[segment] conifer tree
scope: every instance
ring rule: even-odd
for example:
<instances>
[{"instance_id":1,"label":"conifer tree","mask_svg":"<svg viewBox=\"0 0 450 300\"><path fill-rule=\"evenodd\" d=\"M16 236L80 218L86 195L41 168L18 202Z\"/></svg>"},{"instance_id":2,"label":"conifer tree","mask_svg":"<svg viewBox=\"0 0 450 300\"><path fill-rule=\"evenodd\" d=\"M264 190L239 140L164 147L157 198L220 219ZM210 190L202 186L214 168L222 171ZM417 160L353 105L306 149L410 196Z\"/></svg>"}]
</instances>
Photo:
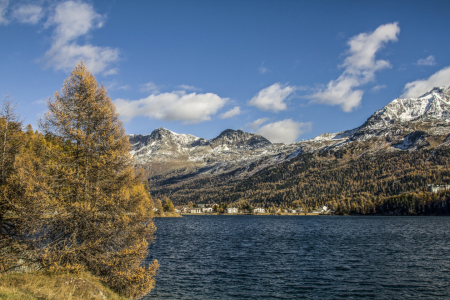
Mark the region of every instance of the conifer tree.
<instances>
[{"instance_id":1,"label":"conifer tree","mask_svg":"<svg viewBox=\"0 0 450 300\"><path fill-rule=\"evenodd\" d=\"M54 202L49 201L49 188L47 184L48 173L45 166L48 162L44 158L43 154L47 148L57 145L55 140L51 139L47 140L40 134L34 132L29 124L25 133L21 133L22 144L19 152L14 161L14 167L2 187L2 196L7 199L12 205L13 216L12 221L14 230L11 236L15 239L13 244L14 251L14 255L9 262L9 267L14 268L23 265L38 267L40 266L39 252L42 229L45 223L44 221L57 210Z\"/></svg>"},{"instance_id":2,"label":"conifer tree","mask_svg":"<svg viewBox=\"0 0 450 300\"><path fill-rule=\"evenodd\" d=\"M162 203L160 199L157 199L155 206L156 212L159 216L164 216L164 211Z\"/></svg>"},{"instance_id":3,"label":"conifer tree","mask_svg":"<svg viewBox=\"0 0 450 300\"><path fill-rule=\"evenodd\" d=\"M8 92L3 101L0 113L0 271L9 269L11 267L16 265L17 259L25 245L21 237L20 222L21 205L15 198L11 197L11 189L8 185L8 181L15 171L16 157L19 153L24 143L22 131L22 124L18 116L14 111L15 106L12 102Z\"/></svg>"},{"instance_id":4,"label":"conifer tree","mask_svg":"<svg viewBox=\"0 0 450 300\"><path fill-rule=\"evenodd\" d=\"M1 122L0 133L1 150L0 155L1 163L0 184L3 184L11 173L13 169L15 158L23 144L23 140L21 139L22 131L22 123L18 116L14 110L15 106L10 97L9 93L7 93L2 104L2 109L0 113L0 118Z\"/></svg>"},{"instance_id":5,"label":"conifer tree","mask_svg":"<svg viewBox=\"0 0 450 300\"><path fill-rule=\"evenodd\" d=\"M86 68L83 62L79 62L65 82L60 93L55 93L54 99L47 100L48 110L40 124L42 132L48 137L59 140L61 147L47 147L47 168L48 202L54 204L54 211L44 220L42 245L44 262L47 268L79 268L86 269L101 277L111 288L125 295L134 297L149 292L154 284L154 276L159 264L156 260L147 267L140 266L147 255L148 242L152 241L155 228L152 220L153 212L153 203L143 185L135 175L128 138L114 106L104 87L98 85L93 75Z\"/></svg>"},{"instance_id":6,"label":"conifer tree","mask_svg":"<svg viewBox=\"0 0 450 300\"><path fill-rule=\"evenodd\" d=\"M169 198L166 198L164 206L164 211L170 212L174 212L175 210L175 208L172 202Z\"/></svg>"}]
</instances>

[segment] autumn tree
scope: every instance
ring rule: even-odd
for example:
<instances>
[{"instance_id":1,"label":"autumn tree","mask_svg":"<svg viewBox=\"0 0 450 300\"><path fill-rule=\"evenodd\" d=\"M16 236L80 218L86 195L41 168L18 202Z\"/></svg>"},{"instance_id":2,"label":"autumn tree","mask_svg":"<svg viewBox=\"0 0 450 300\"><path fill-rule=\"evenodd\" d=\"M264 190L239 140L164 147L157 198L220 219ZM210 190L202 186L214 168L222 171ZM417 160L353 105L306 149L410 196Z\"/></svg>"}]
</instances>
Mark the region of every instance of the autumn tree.
<instances>
[{"instance_id":1,"label":"autumn tree","mask_svg":"<svg viewBox=\"0 0 450 300\"><path fill-rule=\"evenodd\" d=\"M60 147L49 147L46 152L47 182L47 202L54 206L53 212L46 217L42 232L41 247L44 251L41 253L46 269L66 269L77 268L86 269L97 275L112 288L124 295L135 297L149 292L154 285L154 277L159 263L155 260L147 267L142 266L143 261L147 256L148 243L152 241L155 228L152 220L153 212L153 203L147 191L134 172L129 141L115 108L104 86L99 86L93 74L89 72L83 62L79 62L65 82L60 93L56 92L54 98L47 101L48 111L39 126L46 136L59 140Z\"/></svg>"},{"instance_id":2,"label":"autumn tree","mask_svg":"<svg viewBox=\"0 0 450 300\"><path fill-rule=\"evenodd\" d=\"M24 144L22 129L22 123L14 111L15 106L11 100L9 93L7 93L3 101L0 116L0 271L5 270L16 265L15 263L20 256L23 249L26 248L20 227L20 215L22 205L11 194L11 188L8 184L8 180L14 175L16 162L16 158Z\"/></svg>"},{"instance_id":3,"label":"autumn tree","mask_svg":"<svg viewBox=\"0 0 450 300\"><path fill-rule=\"evenodd\" d=\"M1 149L0 156L1 163L0 184L4 184L6 178L10 175L14 168L14 164L15 158L19 152L20 149L23 144L22 135L22 123L19 117L14 110L15 106L10 97L9 93L7 93L3 101L0 116L1 123L0 126L0 145Z\"/></svg>"},{"instance_id":4,"label":"autumn tree","mask_svg":"<svg viewBox=\"0 0 450 300\"><path fill-rule=\"evenodd\" d=\"M175 210L175 208L172 202L169 198L166 198L165 201L164 207L164 211L170 212L174 212Z\"/></svg>"},{"instance_id":5,"label":"autumn tree","mask_svg":"<svg viewBox=\"0 0 450 300\"><path fill-rule=\"evenodd\" d=\"M160 216L164 216L164 211L162 203L160 199L157 199L155 205L156 213Z\"/></svg>"},{"instance_id":6,"label":"autumn tree","mask_svg":"<svg viewBox=\"0 0 450 300\"><path fill-rule=\"evenodd\" d=\"M303 211L304 215L307 215L310 210L310 209L306 203L305 203L301 205L302 213Z\"/></svg>"},{"instance_id":7,"label":"autumn tree","mask_svg":"<svg viewBox=\"0 0 450 300\"><path fill-rule=\"evenodd\" d=\"M8 233L13 242L11 245L14 251L9 253L9 255L1 254L0 258L7 259L7 269L13 269L18 267L35 268L41 268L42 262L40 255L42 248L41 240L44 236L41 231L45 226L46 221L57 209L55 202L49 201L49 196L48 175L46 166L48 162L43 154L47 151L45 149L57 146L57 142L51 138L47 139L41 134L33 132L32 127L28 125L25 132L20 132L16 133L22 141L18 152L14 160L13 168L6 178L2 187L2 197L7 200L10 206L7 216L10 216L9 225L13 230Z\"/></svg>"}]
</instances>

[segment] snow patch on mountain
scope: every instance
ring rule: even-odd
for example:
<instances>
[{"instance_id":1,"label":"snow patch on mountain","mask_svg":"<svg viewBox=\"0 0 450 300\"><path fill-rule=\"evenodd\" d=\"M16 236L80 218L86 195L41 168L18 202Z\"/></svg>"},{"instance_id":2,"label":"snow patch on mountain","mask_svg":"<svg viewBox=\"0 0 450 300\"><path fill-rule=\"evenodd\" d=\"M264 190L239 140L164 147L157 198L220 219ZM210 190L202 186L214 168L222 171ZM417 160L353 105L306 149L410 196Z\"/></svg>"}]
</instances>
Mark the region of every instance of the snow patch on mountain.
<instances>
[{"instance_id":1,"label":"snow patch on mountain","mask_svg":"<svg viewBox=\"0 0 450 300\"><path fill-rule=\"evenodd\" d=\"M392 145L392 147L397 148L403 150L416 150L429 145L429 144L425 139L427 135L425 132L421 131L416 131L409 134L401 141L397 143Z\"/></svg>"}]
</instances>

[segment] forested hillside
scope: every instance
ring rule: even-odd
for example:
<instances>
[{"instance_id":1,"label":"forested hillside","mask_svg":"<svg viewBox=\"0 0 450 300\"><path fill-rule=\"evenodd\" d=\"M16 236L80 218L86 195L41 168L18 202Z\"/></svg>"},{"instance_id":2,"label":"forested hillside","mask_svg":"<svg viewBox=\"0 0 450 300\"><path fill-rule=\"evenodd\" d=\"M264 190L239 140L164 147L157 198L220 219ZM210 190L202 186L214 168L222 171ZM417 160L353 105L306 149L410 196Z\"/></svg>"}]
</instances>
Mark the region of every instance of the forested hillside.
<instances>
[{"instance_id":1,"label":"forested hillside","mask_svg":"<svg viewBox=\"0 0 450 300\"><path fill-rule=\"evenodd\" d=\"M326 151L313 154L302 154L291 160L282 164L267 168L242 181L230 181L231 173L177 184L172 182L166 188L164 183L158 187L153 187L155 194L171 194L171 199L177 204L186 204L190 201L195 203L204 202L229 203L239 204L247 202L255 206L268 207L272 205L287 207L305 206L309 208L319 207L326 205L340 211L367 212L391 196L406 193L416 193L424 191L428 183L450 183L450 148L443 146L438 149L428 149L413 151L399 151L368 153L359 156L351 154L352 148L335 152Z\"/></svg>"}]
</instances>

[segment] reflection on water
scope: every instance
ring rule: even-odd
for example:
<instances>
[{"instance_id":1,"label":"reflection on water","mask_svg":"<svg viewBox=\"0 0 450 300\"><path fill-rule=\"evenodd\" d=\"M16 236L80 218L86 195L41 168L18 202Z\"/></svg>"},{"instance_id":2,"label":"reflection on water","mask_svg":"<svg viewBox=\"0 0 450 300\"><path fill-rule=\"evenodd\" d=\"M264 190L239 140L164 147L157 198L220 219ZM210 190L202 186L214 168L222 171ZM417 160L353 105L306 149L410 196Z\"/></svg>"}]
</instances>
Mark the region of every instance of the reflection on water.
<instances>
[{"instance_id":1,"label":"reflection on water","mask_svg":"<svg viewBox=\"0 0 450 300\"><path fill-rule=\"evenodd\" d=\"M145 299L286 299L363 298L392 299L415 298L442 299L450 297L450 217L332 217L264 216L186 216L182 218L171 218L155 219L157 230L157 240L151 245L149 259L158 259L161 265L155 288Z\"/></svg>"}]
</instances>

